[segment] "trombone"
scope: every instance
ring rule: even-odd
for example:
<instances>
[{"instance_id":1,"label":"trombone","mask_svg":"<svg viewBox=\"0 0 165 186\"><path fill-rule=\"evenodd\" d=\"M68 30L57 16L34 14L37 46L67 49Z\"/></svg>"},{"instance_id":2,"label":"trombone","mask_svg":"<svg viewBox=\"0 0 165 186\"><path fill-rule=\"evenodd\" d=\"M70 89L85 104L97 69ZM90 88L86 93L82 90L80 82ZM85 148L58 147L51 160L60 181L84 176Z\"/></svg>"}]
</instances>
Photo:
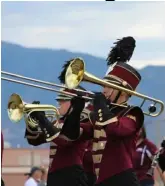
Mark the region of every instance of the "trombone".
<instances>
[{"instance_id":1,"label":"trombone","mask_svg":"<svg viewBox=\"0 0 165 186\"><path fill-rule=\"evenodd\" d=\"M60 93L65 94L71 96L76 96L80 95L87 100L92 100L94 95L94 93L90 91L86 91L75 88L83 81L84 81L96 84L103 86L111 87L111 88L126 92L127 93L143 99L142 103L140 105L141 108L144 105L145 101L149 101L153 103L148 107L148 112L143 112L145 115L153 117L157 117L158 116L163 112L164 108L164 103L161 101L147 96L139 93L135 91L130 90L114 84L101 79L85 71L85 64L82 58L75 58L70 64L66 71L65 78L65 84L66 86L59 85L54 83L40 80L23 76L3 71L1 71L1 74L21 79L19 80L14 79L6 77L1 77L2 80L8 81L33 87ZM20 81L22 80L27 80L33 82L43 84L43 85L35 84L24 81ZM67 89L74 89L76 93L73 93L67 92ZM111 104L113 105L117 105L122 107L126 107L128 106L122 104L120 105L113 103ZM60 88L64 89L63 90L59 90L52 88L54 86ZM159 105L160 109L159 111L155 111L157 110L156 105ZM52 87L47 87L49 86L53 86ZM44 85L48 85L46 86L42 86Z\"/></svg>"},{"instance_id":2,"label":"trombone","mask_svg":"<svg viewBox=\"0 0 165 186\"><path fill-rule=\"evenodd\" d=\"M45 114L47 118L51 118L53 120L55 117L57 122L58 122L60 114L59 113L57 108L51 105L34 104L30 104L23 101L21 97L17 94L16 95L15 93L11 95L8 102L8 108L7 110L9 118L13 123L17 123L18 122L24 117L25 122L30 126L33 128L35 128L39 126L36 120L34 120L31 116L32 113L38 111L44 111L47 113Z\"/></svg>"}]
</instances>

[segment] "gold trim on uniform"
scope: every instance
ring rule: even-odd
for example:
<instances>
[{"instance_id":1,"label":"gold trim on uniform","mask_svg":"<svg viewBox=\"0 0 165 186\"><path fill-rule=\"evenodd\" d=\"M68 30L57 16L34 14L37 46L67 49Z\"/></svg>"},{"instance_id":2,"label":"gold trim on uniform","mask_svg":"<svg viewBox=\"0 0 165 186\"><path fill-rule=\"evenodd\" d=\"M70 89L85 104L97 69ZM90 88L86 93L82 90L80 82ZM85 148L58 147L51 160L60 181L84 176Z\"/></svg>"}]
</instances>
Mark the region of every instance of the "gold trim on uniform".
<instances>
[{"instance_id":1,"label":"gold trim on uniform","mask_svg":"<svg viewBox=\"0 0 165 186\"><path fill-rule=\"evenodd\" d=\"M57 133L54 135L46 139L47 142L49 142L58 137L60 133L59 131L58 133Z\"/></svg>"},{"instance_id":2,"label":"gold trim on uniform","mask_svg":"<svg viewBox=\"0 0 165 186\"><path fill-rule=\"evenodd\" d=\"M107 142L108 141L99 141L98 143L94 142L93 143L92 149L93 151L102 150L104 149Z\"/></svg>"},{"instance_id":3,"label":"gold trim on uniform","mask_svg":"<svg viewBox=\"0 0 165 186\"><path fill-rule=\"evenodd\" d=\"M58 149L50 149L50 155L55 155L57 150Z\"/></svg>"},{"instance_id":4,"label":"gold trim on uniform","mask_svg":"<svg viewBox=\"0 0 165 186\"><path fill-rule=\"evenodd\" d=\"M95 129L94 132L94 138L106 137L106 133L105 133L104 129L98 130Z\"/></svg>"},{"instance_id":5,"label":"gold trim on uniform","mask_svg":"<svg viewBox=\"0 0 165 186\"><path fill-rule=\"evenodd\" d=\"M136 121L136 117L135 117L131 115L126 115L126 117L130 118L135 121Z\"/></svg>"},{"instance_id":6,"label":"gold trim on uniform","mask_svg":"<svg viewBox=\"0 0 165 186\"><path fill-rule=\"evenodd\" d=\"M96 167L95 171L97 178L99 175L99 170L101 169L97 168Z\"/></svg>"},{"instance_id":7,"label":"gold trim on uniform","mask_svg":"<svg viewBox=\"0 0 165 186\"><path fill-rule=\"evenodd\" d=\"M100 122L96 121L96 125L100 126L104 126L109 124L114 123L118 121L118 119L119 118L115 117L113 118L112 118L104 122ZM136 117L135 117L131 115L126 115L126 117L133 119L135 121L136 121Z\"/></svg>"},{"instance_id":8,"label":"gold trim on uniform","mask_svg":"<svg viewBox=\"0 0 165 186\"><path fill-rule=\"evenodd\" d=\"M117 117L113 117L115 118L112 118L104 122L100 122L96 121L96 125L100 125L101 126L107 125L111 123L117 122L118 121Z\"/></svg>"},{"instance_id":9,"label":"gold trim on uniform","mask_svg":"<svg viewBox=\"0 0 165 186\"><path fill-rule=\"evenodd\" d=\"M93 159L93 162L96 163L100 163L102 159L102 154L98 154L100 155L92 155Z\"/></svg>"}]
</instances>

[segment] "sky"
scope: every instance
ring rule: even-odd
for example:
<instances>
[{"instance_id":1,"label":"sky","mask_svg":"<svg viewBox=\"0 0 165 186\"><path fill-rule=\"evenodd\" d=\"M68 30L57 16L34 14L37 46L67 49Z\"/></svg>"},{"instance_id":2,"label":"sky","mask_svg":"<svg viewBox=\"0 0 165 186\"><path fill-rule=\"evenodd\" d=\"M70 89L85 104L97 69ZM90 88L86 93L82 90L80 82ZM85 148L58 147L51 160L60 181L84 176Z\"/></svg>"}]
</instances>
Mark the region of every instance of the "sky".
<instances>
[{"instance_id":1,"label":"sky","mask_svg":"<svg viewBox=\"0 0 165 186\"><path fill-rule=\"evenodd\" d=\"M148 65L165 65L165 2L102 2L2 2L1 7L2 12L1 13L1 40L11 42L28 47L35 47L59 49L65 49L78 52L86 53L105 58L116 39L128 36L133 36L136 40L136 47L130 64L137 68L142 68Z\"/></svg>"}]
</instances>

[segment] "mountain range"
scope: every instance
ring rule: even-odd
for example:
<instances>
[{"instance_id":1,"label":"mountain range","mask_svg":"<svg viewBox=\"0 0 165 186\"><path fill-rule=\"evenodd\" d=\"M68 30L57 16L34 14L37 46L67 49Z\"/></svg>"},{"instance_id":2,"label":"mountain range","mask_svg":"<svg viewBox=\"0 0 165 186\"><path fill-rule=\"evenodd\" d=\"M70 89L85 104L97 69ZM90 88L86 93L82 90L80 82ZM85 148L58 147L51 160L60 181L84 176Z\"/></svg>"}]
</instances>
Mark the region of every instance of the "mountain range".
<instances>
[{"instance_id":1,"label":"mountain range","mask_svg":"<svg viewBox=\"0 0 165 186\"><path fill-rule=\"evenodd\" d=\"M42 80L47 81L53 82L59 84L58 78L57 78L60 72L65 61L72 58L76 57L80 57L84 59L86 66L86 71L98 77L102 78L107 70L106 61L104 58L93 56L89 54L80 53L76 53L61 49L57 50L53 49L39 48L28 48L15 44L2 41L1 44L1 70L25 76ZM46 104L57 105L55 98L57 94L53 92L13 83L5 81L1 81L1 118L2 128L7 147L8 146L25 148L29 147L29 146L24 138L25 125L23 120L17 124L14 124L9 120L7 112L7 105L9 98L12 93L17 93L21 96L24 101L30 103L35 100L39 100L42 104ZM139 70L142 77L142 82L137 91L146 95L156 98L165 102L165 66L148 66L144 68ZM147 130L147 134L150 139L158 145L164 135L165 131L165 112L158 117L154 118L150 117L146 117L145 123ZM100 91L102 87L89 83L81 83L87 90L96 91ZM140 103L140 99L133 99L131 102L135 104ZM147 108L148 104L144 107ZM40 147L46 147L44 145ZM58 89L60 88L52 87Z\"/></svg>"}]
</instances>

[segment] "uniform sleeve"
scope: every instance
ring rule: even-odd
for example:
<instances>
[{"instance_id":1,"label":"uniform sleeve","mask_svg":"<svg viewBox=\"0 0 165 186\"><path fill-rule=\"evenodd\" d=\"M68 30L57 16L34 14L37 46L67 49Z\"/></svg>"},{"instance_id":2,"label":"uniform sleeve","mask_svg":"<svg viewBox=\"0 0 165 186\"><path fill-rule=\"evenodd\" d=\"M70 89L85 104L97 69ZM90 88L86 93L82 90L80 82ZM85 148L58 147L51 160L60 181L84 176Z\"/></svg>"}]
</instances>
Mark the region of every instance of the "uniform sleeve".
<instances>
[{"instance_id":1,"label":"uniform sleeve","mask_svg":"<svg viewBox=\"0 0 165 186\"><path fill-rule=\"evenodd\" d=\"M37 146L42 144L45 143L46 143L46 141L43 133L41 132L39 133L37 129L31 127L26 124L25 137L27 140L29 145Z\"/></svg>"},{"instance_id":2,"label":"uniform sleeve","mask_svg":"<svg viewBox=\"0 0 165 186\"><path fill-rule=\"evenodd\" d=\"M53 140L54 143L58 145L58 147L62 147L71 146L72 145L74 141L72 141L65 136L63 135L59 135L58 137Z\"/></svg>"},{"instance_id":3,"label":"uniform sleeve","mask_svg":"<svg viewBox=\"0 0 165 186\"><path fill-rule=\"evenodd\" d=\"M138 130L142 127L144 120L144 116L141 110L141 109L137 108L139 109L133 109L128 112L126 116L120 117L116 117L112 118L107 121L107 125L105 125L105 131L107 135L118 136L123 137L130 136L137 133Z\"/></svg>"},{"instance_id":4,"label":"uniform sleeve","mask_svg":"<svg viewBox=\"0 0 165 186\"><path fill-rule=\"evenodd\" d=\"M88 123L84 123L80 125L80 135L81 139L86 140L91 140L93 137L93 133L94 129L92 124L90 123L92 122L86 122Z\"/></svg>"},{"instance_id":5,"label":"uniform sleeve","mask_svg":"<svg viewBox=\"0 0 165 186\"><path fill-rule=\"evenodd\" d=\"M108 125L106 125L105 130L106 134L109 135L125 137L125 136L129 136L136 133L137 129L137 124L135 120L128 117L122 117L118 119L116 118L112 118Z\"/></svg>"},{"instance_id":6,"label":"uniform sleeve","mask_svg":"<svg viewBox=\"0 0 165 186\"><path fill-rule=\"evenodd\" d=\"M80 140L84 141L92 138L93 134L93 128L91 124L89 123L81 123L80 126L80 135L78 139L74 140L72 140L68 138L64 135L60 135L52 141L55 143L60 147L70 146L76 141L82 141Z\"/></svg>"}]
</instances>

